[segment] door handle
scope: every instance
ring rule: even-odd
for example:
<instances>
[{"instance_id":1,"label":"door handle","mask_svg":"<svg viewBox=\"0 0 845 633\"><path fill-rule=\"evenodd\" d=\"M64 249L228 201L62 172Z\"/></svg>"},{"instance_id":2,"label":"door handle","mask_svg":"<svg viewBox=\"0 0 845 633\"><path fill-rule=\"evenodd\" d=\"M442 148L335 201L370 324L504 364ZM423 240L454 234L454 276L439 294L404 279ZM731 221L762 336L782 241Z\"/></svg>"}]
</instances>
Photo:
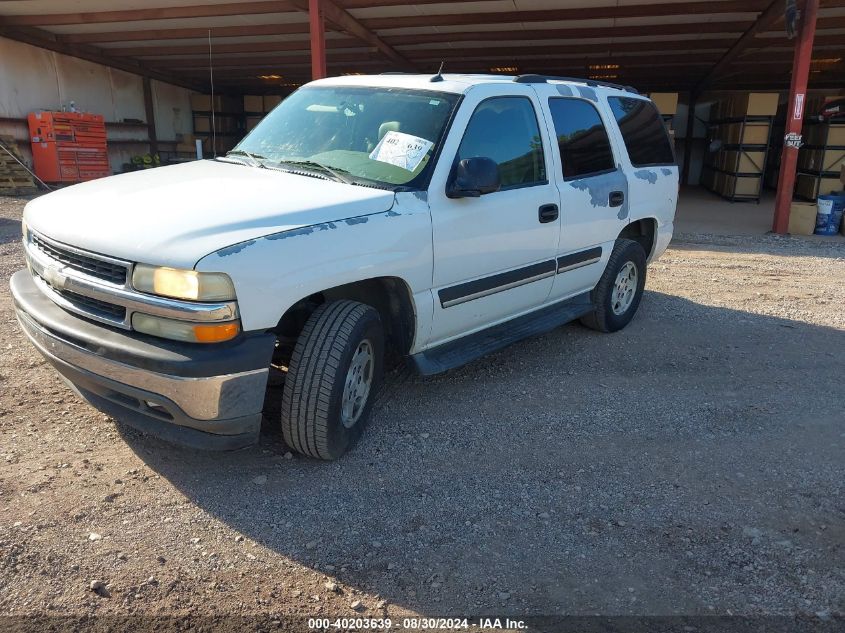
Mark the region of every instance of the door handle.
<instances>
[{"instance_id":1,"label":"door handle","mask_svg":"<svg viewBox=\"0 0 845 633\"><path fill-rule=\"evenodd\" d=\"M614 191L609 194L609 203L611 207L619 207L624 203L625 197L624 193L621 191Z\"/></svg>"},{"instance_id":2,"label":"door handle","mask_svg":"<svg viewBox=\"0 0 845 633\"><path fill-rule=\"evenodd\" d=\"M546 204L539 207L539 219L540 223L547 223L555 221L558 217L559 213L558 204Z\"/></svg>"}]
</instances>

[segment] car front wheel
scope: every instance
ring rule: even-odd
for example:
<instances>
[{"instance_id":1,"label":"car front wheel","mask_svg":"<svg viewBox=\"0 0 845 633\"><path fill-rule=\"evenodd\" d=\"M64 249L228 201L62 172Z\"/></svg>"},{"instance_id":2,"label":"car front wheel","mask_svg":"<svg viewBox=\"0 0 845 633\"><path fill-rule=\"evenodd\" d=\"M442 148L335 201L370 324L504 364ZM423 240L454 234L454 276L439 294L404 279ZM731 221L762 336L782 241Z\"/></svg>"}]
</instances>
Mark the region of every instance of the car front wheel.
<instances>
[{"instance_id":1,"label":"car front wheel","mask_svg":"<svg viewBox=\"0 0 845 633\"><path fill-rule=\"evenodd\" d=\"M342 300L323 304L310 316L296 343L285 380L282 404L282 431L286 443L296 451L315 458L333 460L343 455L359 438L368 418L374 395L383 377L384 333L378 312L370 306L354 301Z\"/></svg>"}]
</instances>

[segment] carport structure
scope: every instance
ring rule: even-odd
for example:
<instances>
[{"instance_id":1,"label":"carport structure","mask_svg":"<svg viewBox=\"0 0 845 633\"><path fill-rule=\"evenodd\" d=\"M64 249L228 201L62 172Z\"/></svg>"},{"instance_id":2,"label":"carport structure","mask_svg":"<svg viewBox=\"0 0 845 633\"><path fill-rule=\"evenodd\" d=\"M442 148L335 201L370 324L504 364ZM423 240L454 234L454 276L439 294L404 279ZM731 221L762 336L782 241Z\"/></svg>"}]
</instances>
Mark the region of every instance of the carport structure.
<instances>
[{"instance_id":1,"label":"carport structure","mask_svg":"<svg viewBox=\"0 0 845 633\"><path fill-rule=\"evenodd\" d=\"M644 0L468 0L407 2L400 0L193 0L5 0L0 3L0 35L190 87L208 89L210 35L215 84L222 90L242 92L281 87L292 88L312 77L312 42L308 8L319 7L325 26L325 57L329 74L405 71L434 72L441 62L454 72L538 73L586 76L632 84L641 90L689 91L706 80L708 87L755 89L788 87L793 47L784 29L784 0L728 0L648 2ZM812 84L835 85L845 77L845 63L841 57L845 27L845 0L820 0ZM321 56L320 37L315 37L314 61Z\"/></svg>"},{"instance_id":2,"label":"carport structure","mask_svg":"<svg viewBox=\"0 0 845 633\"><path fill-rule=\"evenodd\" d=\"M641 91L670 91L688 93L692 104L703 91L720 89L763 90L788 88L796 67L799 71L792 93L805 93L807 77L811 88L841 87L845 78L845 0L795 0L806 16L817 15L815 38L810 29L799 29L798 45L787 37L787 0L450 0L255 0L109 0L0 0L0 36L201 91L210 89L211 66L216 91L234 93L288 92L315 76L400 71L435 73L442 61L449 72L532 73L577 76L633 85ZM794 172L781 180L787 212ZM793 159L784 154L787 171Z\"/></svg>"}]
</instances>

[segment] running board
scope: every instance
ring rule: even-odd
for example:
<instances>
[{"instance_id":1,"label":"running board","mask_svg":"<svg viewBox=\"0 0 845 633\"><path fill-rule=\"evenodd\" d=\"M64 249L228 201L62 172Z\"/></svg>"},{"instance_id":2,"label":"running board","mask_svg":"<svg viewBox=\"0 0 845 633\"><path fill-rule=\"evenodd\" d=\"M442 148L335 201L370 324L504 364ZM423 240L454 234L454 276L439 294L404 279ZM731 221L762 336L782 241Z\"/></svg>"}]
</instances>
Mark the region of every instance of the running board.
<instances>
[{"instance_id":1,"label":"running board","mask_svg":"<svg viewBox=\"0 0 845 633\"><path fill-rule=\"evenodd\" d=\"M464 337L415 354L410 357L415 368L420 375L429 376L457 368L526 338L543 334L593 311L594 307L590 301L590 293L588 292Z\"/></svg>"}]
</instances>

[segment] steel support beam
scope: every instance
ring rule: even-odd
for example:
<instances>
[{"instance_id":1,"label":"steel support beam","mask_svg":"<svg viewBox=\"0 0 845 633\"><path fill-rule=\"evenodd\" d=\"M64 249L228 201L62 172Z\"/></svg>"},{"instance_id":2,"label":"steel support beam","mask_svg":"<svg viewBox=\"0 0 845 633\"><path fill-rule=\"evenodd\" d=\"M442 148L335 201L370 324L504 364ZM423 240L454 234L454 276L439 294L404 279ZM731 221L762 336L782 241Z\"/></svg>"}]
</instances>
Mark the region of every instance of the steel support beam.
<instances>
[{"instance_id":1,"label":"steel support beam","mask_svg":"<svg viewBox=\"0 0 845 633\"><path fill-rule=\"evenodd\" d=\"M320 0L319 4L325 20L333 26L335 30L346 33L355 37L378 50L399 68L404 69L413 69L414 65L392 47L387 44L374 32L366 27L347 11L339 7L331 0ZM291 4L303 11L310 11L312 0L289 0Z\"/></svg>"},{"instance_id":2,"label":"steel support beam","mask_svg":"<svg viewBox=\"0 0 845 633\"><path fill-rule=\"evenodd\" d=\"M216 35L217 31L213 29L214 41L214 52L218 55L232 53L305 53L309 44L309 40L253 42L243 43L226 43L225 38L220 38ZM178 55L180 59L192 56L203 56L207 58L208 52L208 46L207 41L201 44L187 45L138 46L123 48L111 48L106 49L110 55L117 57L130 57L137 58L154 57L160 59L165 56ZM361 47L360 41L354 38L335 38L325 42L327 49L349 48L353 49Z\"/></svg>"},{"instance_id":3,"label":"steel support beam","mask_svg":"<svg viewBox=\"0 0 845 633\"><path fill-rule=\"evenodd\" d=\"M688 184L692 151L692 144L694 132L695 111L700 94L693 90L690 94L687 117L687 121L684 140L684 160L683 171L680 184L684 185Z\"/></svg>"},{"instance_id":4,"label":"steel support beam","mask_svg":"<svg viewBox=\"0 0 845 633\"><path fill-rule=\"evenodd\" d=\"M362 19L363 25L372 30L395 28L426 27L490 24L497 25L523 23L545 23L556 21L575 23L579 21L599 19L650 18L669 16L709 15L715 13L754 13L765 9L771 0L721 0L717 2L705 0L686 2L665 2L652 4L632 5L615 3L607 6L574 7L559 9L471 12L454 13L454 9L447 13L394 16Z\"/></svg>"},{"instance_id":5,"label":"steel support beam","mask_svg":"<svg viewBox=\"0 0 845 633\"><path fill-rule=\"evenodd\" d=\"M104 42L125 42L174 39L207 39L208 27L188 27L186 28L163 28L136 30L99 31L90 33L75 33L63 34L58 38L65 43L97 44ZM306 35L308 31L308 25L303 23L283 24L242 25L214 27L213 32L215 40L228 37L258 36L271 35Z\"/></svg>"},{"instance_id":6,"label":"steel support beam","mask_svg":"<svg viewBox=\"0 0 845 633\"><path fill-rule=\"evenodd\" d=\"M82 44L71 44L64 42L57 36L45 30L32 27L6 27L0 24L0 36L56 52L118 69L130 73L194 90L203 90L202 86L191 81L149 67L133 59L111 57L105 53L104 49Z\"/></svg>"},{"instance_id":7,"label":"steel support beam","mask_svg":"<svg viewBox=\"0 0 845 633\"><path fill-rule=\"evenodd\" d=\"M773 0L771 4L761 13L757 19L729 49L719 61L711 70L696 86L696 90L699 94L742 53L751 46L757 35L767 31L784 16L784 0Z\"/></svg>"},{"instance_id":8,"label":"steel support beam","mask_svg":"<svg viewBox=\"0 0 845 633\"><path fill-rule=\"evenodd\" d=\"M803 123L804 108L819 5L819 0L804 0L801 13L799 33L796 39L785 130L787 135L797 135L800 139ZM773 233L787 234L797 169L798 147L793 144L787 143L785 138L781 161L773 222Z\"/></svg>"},{"instance_id":9,"label":"steel support beam","mask_svg":"<svg viewBox=\"0 0 845 633\"><path fill-rule=\"evenodd\" d=\"M143 87L143 93L146 119L150 150L150 154L154 155L158 153L158 143L154 110L154 106L152 93L151 80L149 77L142 77Z\"/></svg>"},{"instance_id":10,"label":"steel support beam","mask_svg":"<svg viewBox=\"0 0 845 633\"><path fill-rule=\"evenodd\" d=\"M325 29L322 0L308 0L309 25L310 29L311 74L312 80L321 79L327 77L326 58Z\"/></svg>"},{"instance_id":11,"label":"steel support beam","mask_svg":"<svg viewBox=\"0 0 845 633\"><path fill-rule=\"evenodd\" d=\"M291 12L296 8L283 0L264 0L251 2L214 4L136 9L82 12L58 14L41 14L0 16L0 24L7 26L42 26L136 22L141 21L248 15Z\"/></svg>"}]
</instances>

